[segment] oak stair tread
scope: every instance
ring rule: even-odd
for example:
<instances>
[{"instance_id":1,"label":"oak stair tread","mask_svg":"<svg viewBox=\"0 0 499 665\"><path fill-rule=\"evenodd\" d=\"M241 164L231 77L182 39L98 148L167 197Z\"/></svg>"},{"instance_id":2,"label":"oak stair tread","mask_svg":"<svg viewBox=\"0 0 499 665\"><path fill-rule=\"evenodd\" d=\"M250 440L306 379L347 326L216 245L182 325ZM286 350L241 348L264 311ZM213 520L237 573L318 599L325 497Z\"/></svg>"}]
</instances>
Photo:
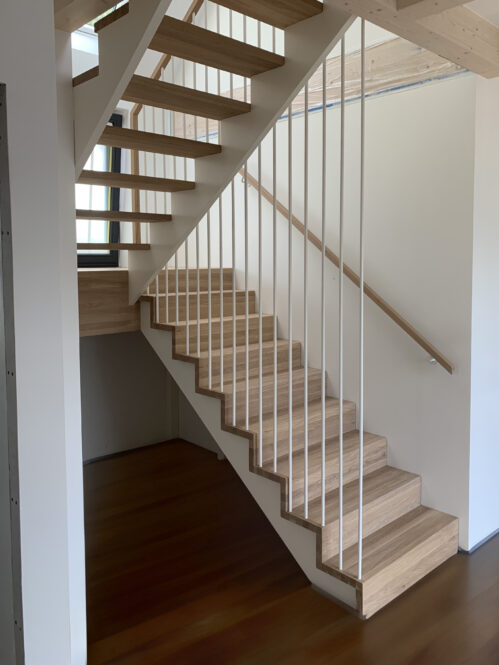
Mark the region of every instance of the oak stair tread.
<instances>
[{"instance_id":1,"label":"oak stair tread","mask_svg":"<svg viewBox=\"0 0 499 665\"><path fill-rule=\"evenodd\" d=\"M368 473L386 465L386 454L387 442L385 437L364 431L364 473ZM344 473L344 483L358 477L358 456L360 432L356 429L344 432L343 441ZM339 435L325 439L325 465L327 470L325 492L338 488ZM308 454L309 484L309 500L319 496L322 465L322 441L309 445ZM294 490L302 491L305 465L305 456L304 445L293 453L293 476ZM276 474L285 477L289 477L289 454L286 452L276 459ZM264 463L264 470L270 473L274 473L273 459ZM301 508L299 503L294 500L297 514L300 514Z\"/></svg>"},{"instance_id":2,"label":"oak stair tread","mask_svg":"<svg viewBox=\"0 0 499 665\"><path fill-rule=\"evenodd\" d=\"M246 15L247 16L279 28L284 29L301 21L319 14L323 11L323 4L315 0L213 0L218 4Z\"/></svg>"},{"instance_id":3,"label":"oak stair tread","mask_svg":"<svg viewBox=\"0 0 499 665\"><path fill-rule=\"evenodd\" d=\"M101 31L104 28L118 20L129 13L129 3L127 2L116 9L112 12L106 15L101 19L94 24L94 32L97 33Z\"/></svg>"},{"instance_id":4,"label":"oak stair tread","mask_svg":"<svg viewBox=\"0 0 499 665\"><path fill-rule=\"evenodd\" d=\"M318 399L308 403L308 417L309 445L313 446L321 441L322 431L321 417L322 411L322 400ZM277 460L288 454L289 444L289 414L287 409L282 409L276 414L277 428ZM264 414L262 421L263 455L263 465L273 460L274 450L274 413ZM326 440L338 436L339 402L336 398L326 396L325 403L325 418ZM304 403L293 407L293 449L295 455L304 448ZM355 429L355 420L356 406L354 402L344 401L343 406L343 424L345 433ZM250 419L249 428L255 434L259 435L259 418Z\"/></svg>"},{"instance_id":5,"label":"oak stair tread","mask_svg":"<svg viewBox=\"0 0 499 665\"><path fill-rule=\"evenodd\" d=\"M150 244L144 243L77 243L77 250L104 250L117 251L121 250L136 251L141 251L150 250Z\"/></svg>"},{"instance_id":6,"label":"oak stair tread","mask_svg":"<svg viewBox=\"0 0 499 665\"><path fill-rule=\"evenodd\" d=\"M135 74L132 78L122 97L123 100L178 112L190 114L209 119L220 120L240 115L251 111L251 104L223 96L201 91L175 84L156 80Z\"/></svg>"},{"instance_id":7,"label":"oak stair tread","mask_svg":"<svg viewBox=\"0 0 499 665\"><path fill-rule=\"evenodd\" d=\"M115 221L141 223L151 223L170 222L172 219L172 215L168 214L160 214L133 212L126 211L90 210L76 209L76 219L92 219L110 221Z\"/></svg>"},{"instance_id":8,"label":"oak stair tread","mask_svg":"<svg viewBox=\"0 0 499 665\"><path fill-rule=\"evenodd\" d=\"M136 150L179 157L198 158L220 153L222 148L219 144L183 138L150 132L118 127L106 126L97 144L127 149Z\"/></svg>"},{"instance_id":9,"label":"oak stair tread","mask_svg":"<svg viewBox=\"0 0 499 665\"><path fill-rule=\"evenodd\" d=\"M285 57L195 25L169 16L165 16L150 44L149 48L156 51L249 78L283 65Z\"/></svg>"},{"instance_id":10,"label":"oak stair tread","mask_svg":"<svg viewBox=\"0 0 499 665\"><path fill-rule=\"evenodd\" d=\"M421 505L367 537L363 539L362 547L363 553L362 578L363 582L375 576L385 568L408 553L444 527L457 522L457 518L442 512ZM343 571L347 574L354 576L357 574L358 561L358 547L354 545L343 551ZM328 565L338 567L338 557L336 556L327 561Z\"/></svg>"},{"instance_id":11,"label":"oak stair tread","mask_svg":"<svg viewBox=\"0 0 499 665\"><path fill-rule=\"evenodd\" d=\"M364 466L363 501L364 506L408 484L416 485L416 489L420 488L421 479L418 475L386 465L367 474ZM357 512L359 496L359 477L343 484L343 514ZM325 503L326 523L335 522L339 519L339 488L337 487L325 493ZM321 522L321 515L322 509L320 496L309 502L309 521L319 526ZM292 512L296 516L303 518L305 507L303 503L294 508Z\"/></svg>"},{"instance_id":12,"label":"oak stair tread","mask_svg":"<svg viewBox=\"0 0 499 665\"><path fill-rule=\"evenodd\" d=\"M191 190L195 188L195 183L187 180L179 180L127 174L101 171L83 170L78 180L78 184L98 185L102 186L129 189L164 192L177 192Z\"/></svg>"}]
</instances>

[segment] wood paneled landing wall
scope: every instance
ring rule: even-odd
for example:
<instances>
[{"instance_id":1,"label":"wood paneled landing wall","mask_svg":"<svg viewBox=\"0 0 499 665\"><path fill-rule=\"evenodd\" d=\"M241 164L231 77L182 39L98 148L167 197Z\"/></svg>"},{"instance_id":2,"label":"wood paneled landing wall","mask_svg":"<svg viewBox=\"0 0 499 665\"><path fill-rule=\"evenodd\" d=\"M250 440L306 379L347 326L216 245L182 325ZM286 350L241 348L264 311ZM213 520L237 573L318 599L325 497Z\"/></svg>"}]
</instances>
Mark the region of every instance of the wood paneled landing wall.
<instances>
[{"instance_id":1,"label":"wood paneled landing wall","mask_svg":"<svg viewBox=\"0 0 499 665\"><path fill-rule=\"evenodd\" d=\"M105 269L78 269L79 311L80 337L136 331L140 329L140 312L138 303L132 306L129 305L128 296L128 270L119 268Z\"/></svg>"}]
</instances>

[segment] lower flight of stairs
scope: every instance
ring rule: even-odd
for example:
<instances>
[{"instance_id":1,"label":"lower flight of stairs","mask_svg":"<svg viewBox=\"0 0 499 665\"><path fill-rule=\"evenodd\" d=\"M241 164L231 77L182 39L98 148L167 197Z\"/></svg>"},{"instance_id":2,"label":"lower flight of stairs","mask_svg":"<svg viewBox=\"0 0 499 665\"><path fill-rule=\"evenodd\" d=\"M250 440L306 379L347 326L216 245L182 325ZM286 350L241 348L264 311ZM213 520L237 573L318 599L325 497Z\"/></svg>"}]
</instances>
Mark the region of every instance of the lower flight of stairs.
<instances>
[{"instance_id":1,"label":"lower flight of stairs","mask_svg":"<svg viewBox=\"0 0 499 665\"><path fill-rule=\"evenodd\" d=\"M387 465L387 442L385 437L365 432L364 439L363 540L362 578L358 580L358 542L359 433L356 429L356 404L344 401L343 410L344 445L343 480L343 567L339 569L339 401L328 396L325 401L326 458L325 463L325 525L321 526L321 377L318 369L308 368L308 476L309 510L305 518L304 493L304 384L305 370L301 363L301 343L292 343L293 463L292 508L289 512L289 374L289 341L277 339L277 362L276 465L274 470L274 411L273 316L262 316L262 466L258 464L260 419L259 408L259 322L255 307L255 293L249 292L249 430L246 429L246 397L245 292L236 290L236 382L233 377L232 269L225 269L221 281L219 268L212 272L212 385L209 389L208 344L208 271L202 270L200 282L200 353L197 357L197 295L191 293L189 300L189 355L186 354L186 316L185 271L179 271L178 293L155 293L153 283L148 294L142 298L144 305L150 304L150 319L142 328L150 341L146 327L159 331L170 331L172 335L172 359L195 365L195 392L221 401L221 430L238 435L249 441L249 469L254 474L280 484L280 513L283 518L316 535L315 564L317 569L353 587L357 613L363 618L369 617L458 551L458 522L456 518L421 505L421 477ZM221 392L220 307L222 296L224 309L223 388ZM189 280L191 285L196 283L196 271L190 271ZM169 271L169 285L175 284L175 272ZM233 420L233 394L236 390L236 414ZM170 323L165 324L167 306Z\"/></svg>"}]
</instances>

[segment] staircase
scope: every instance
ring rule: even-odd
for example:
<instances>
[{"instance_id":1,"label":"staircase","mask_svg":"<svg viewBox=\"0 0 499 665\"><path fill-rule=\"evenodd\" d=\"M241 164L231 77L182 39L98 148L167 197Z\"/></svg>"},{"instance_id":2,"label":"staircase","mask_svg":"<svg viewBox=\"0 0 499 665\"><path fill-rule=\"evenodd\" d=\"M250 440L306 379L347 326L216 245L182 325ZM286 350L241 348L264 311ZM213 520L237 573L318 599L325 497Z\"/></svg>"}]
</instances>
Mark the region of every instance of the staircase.
<instances>
[{"instance_id":1,"label":"staircase","mask_svg":"<svg viewBox=\"0 0 499 665\"><path fill-rule=\"evenodd\" d=\"M261 176L257 181L259 199L259 274L257 291L248 288L248 159L256 149L261 172L261 141L273 130L275 166L275 123L287 108L290 140L294 101L305 85L305 119L308 115L308 80L353 20L330 3L313 0L225 0L215 3L250 18L285 31L285 53L260 47L256 46L195 24L196 14L203 2L194 2L183 22L166 15L158 21L148 47L164 55L152 77L135 74L117 84L114 96L139 106L165 110L184 117L184 136L168 135L146 129L108 127L103 113L98 144L172 158L173 173L145 174L136 165L129 174L80 169L78 183L133 190L134 203L132 211L76 210L77 219L113 220L135 224L133 243L80 244L77 249L129 250L130 302L141 296L142 331L315 587L354 609L366 619L457 552L458 519L421 505L421 477L388 465L386 438L363 431L363 407L359 419L355 402L327 395L324 367L314 368L308 364L308 343L289 338L279 338L274 286L274 313L262 312ZM221 93L219 76L217 94L165 79L164 72L171 56L245 78L243 99L231 94ZM234 199L234 177L244 165L245 183L245 286L236 285ZM220 266L212 268L209 238L207 267L199 268L199 225L206 215L210 239L210 210L218 201L220 220ZM232 186L232 267L223 264L222 195ZM122 22L133 20L133 3L128 10L121 7L96 26L102 39L114 39ZM378 296L377 302L388 315L444 366L446 359ZM105 63L74 81L77 100L92 92L100 77L109 76ZM188 242L196 232L197 268L189 268ZM193 136L186 137L186 115L195 117L205 128L203 138L195 119ZM291 209L292 196L289 190L289 256L296 222ZM139 192L154 192L154 206L141 206ZM344 269L342 254L335 264L363 288L364 279ZM196 159L196 168L189 171L184 160L181 179L176 168L178 160ZM186 269L177 268L178 251L184 251ZM274 173L274 228L276 211L284 212L277 200ZM325 84L321 96L325 114L327 104ZM209 138L214 120L217 144ZM288 287L292 294L292 270L289 266ZM158 206L157 192L164 196L164 206ZM303 237L310 238L306 220ZM77 164L87 156L82 148ZM244 442L249 442L249 460ZM171 269L172 255L177 267Z\"/></svg>"},{"instance_id":2,"label":"staircase","mask_svg":"<svg viewBox=\"0 0 499 665\"><path fill-rule=\"evenodd\" d=\"M186 354L186 271L178 269L178 289L166 295L165 290L151 285L150 294L142 297L143 332L198 412L230 461L236 456L235 467L246 481L246 475L237 467L245 463L250 473L273 483L279 488L279 498L274 496L281 518L315 535L315 544L309 543L317 570L350 587L353 593L334 585L325 586L322 576L314 576L316 586L355 607L361 617L368 618L455 553L457 549L458 523L456 518L421 505L421 477L387 465L387 441L383 436L364 432L363 553L362 579L358 579L358 540L359 433L356 429L356 405L350 401L343 404L343 559L341 571L339 564L339 401L330 396L325 398L325 524L321 518L321 382L319 369L308 368L308 514L305 518L304 489L305 479L304 428L304 369L301 363L302 348L300 342L292 342L293 381L292 398L293 464L292 507L290 511L289 454L288 363L290 348L289 340L275 339L277 404L274 421L274 336L274 321L272 315L263 315L262 338L262 406L259 410L259 331L254 292L249 292L249 429L245 426L246 355L245 332L245 290L234 289L236 308L236 348L231 346L234 332L232 317L224 319L223 390L220 389L220 306L230 312L233 299L233 270L224 268L222 281L218 267L211 273L211 339L212 349L211 390L209 386L208 313L208 270L200 273L200 352L197 356L197 296L192 292L189 305L189 329L191 353ZM189 282L196 285L196 270L190 270ZM175 270L168 277L169 284L176 284ZM210 397L209 403L196 399L195 394ZM240 440L224 438L223 432L234 434ZM249 442L249 462L245 452L244 438ZM274 464L274 423L276 428L276 455ZM295 555L287 533L283 539ZM220 415L216 416L215 399L220 402ZM167 306L171 323L164 323ZM260 487L254 495L261 505ZM236 362L235 381L233 373L234 349ZM195 369L185 374L185 365ZM258 463L261 446L263 464ZM260 413L262 438L259 442ZM232 411L236 393L236 412Z\"/></svg>"}]
</instances>

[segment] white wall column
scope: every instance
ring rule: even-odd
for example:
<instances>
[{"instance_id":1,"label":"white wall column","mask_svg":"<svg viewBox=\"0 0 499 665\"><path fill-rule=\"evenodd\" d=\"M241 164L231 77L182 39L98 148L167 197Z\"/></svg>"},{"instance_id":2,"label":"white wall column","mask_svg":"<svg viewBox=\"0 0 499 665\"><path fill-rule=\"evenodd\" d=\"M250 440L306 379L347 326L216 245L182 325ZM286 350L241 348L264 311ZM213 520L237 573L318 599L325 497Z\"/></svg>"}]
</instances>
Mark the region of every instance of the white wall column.
<instances>
[{"instance_id":1,"label":"white wall column","mask_svg":"<svg viewBox=\"0 0 499 665\"><path fill-rule=\"evenodd\" d=\"M2 4L0 28L0 79L7 87L14 277L14 305L16 346L22 570L23 627L27 665L83 665L85 661L85 624L83 528L76 274L74 244L75 225L70 208L72 169L71 121L63 116L59 125L52 0L18 0ZM64 107L68 89L60 88L59 109ZM67 51L67 44L58 37L58 52Z\"/></svg>"},{"instance_id":2,"label":"white wall column","mask_svg":"<svg viewBox=\"0 0 499 665\"><path fill-rule=\"evenodd\" d=\"M475 170L475 187L473 231L473 272L471 366L471 422L469 480L469 550L499 529L499 346L499 178L499 80L476 77Z\"/></svg>"}]
</instances>

